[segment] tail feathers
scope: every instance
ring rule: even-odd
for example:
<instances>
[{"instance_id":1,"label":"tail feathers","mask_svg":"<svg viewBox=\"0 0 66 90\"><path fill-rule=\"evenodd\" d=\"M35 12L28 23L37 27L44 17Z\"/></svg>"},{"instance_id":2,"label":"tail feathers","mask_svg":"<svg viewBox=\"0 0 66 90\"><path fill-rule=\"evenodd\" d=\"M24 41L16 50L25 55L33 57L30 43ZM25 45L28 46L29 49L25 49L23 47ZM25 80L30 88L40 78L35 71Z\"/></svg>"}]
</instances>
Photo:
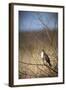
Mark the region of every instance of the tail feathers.
<instances>
[{"instance_id":1,"label":"tail feathers","mask_svg":"<svg viewBox=\"0 0 66 90\"><path fill-rule=\"evenodd\" d=\"M51 65L52 67L51 63L47 62L51 68ZM43 64L45 64L44 60L43 59Z\"/></svg>"},{"instance_id":2,"label":"tail feathers","mask_svg":"<svg viewBox=\"0 0 66 90\"><path fill-rule=\"evenodd\" d=\"M52 66L50 62L49 65L50 66Z\"/></svg>"}]
</instances>

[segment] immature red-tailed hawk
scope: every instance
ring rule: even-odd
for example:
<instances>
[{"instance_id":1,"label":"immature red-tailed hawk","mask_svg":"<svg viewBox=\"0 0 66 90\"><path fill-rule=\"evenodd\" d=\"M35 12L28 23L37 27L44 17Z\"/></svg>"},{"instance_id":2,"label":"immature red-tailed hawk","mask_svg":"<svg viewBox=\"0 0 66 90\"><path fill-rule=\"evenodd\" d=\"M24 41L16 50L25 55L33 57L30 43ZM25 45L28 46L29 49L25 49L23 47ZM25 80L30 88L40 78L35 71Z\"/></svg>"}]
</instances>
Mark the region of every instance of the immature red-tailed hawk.
<instances>
[{"instance_id":1,"label":"immature red-tailed hawk","mask_svg":"<svg viewBox=\"0 0 66 90\"><path fill-rule=\"evenodd\" d=\"M43 64L45 60L49 65L50 66L51 66L50 59L48 55L46 54L44 50L43 49L41 53L41 57L43 61Z\"/></svg>"}]
</instances>

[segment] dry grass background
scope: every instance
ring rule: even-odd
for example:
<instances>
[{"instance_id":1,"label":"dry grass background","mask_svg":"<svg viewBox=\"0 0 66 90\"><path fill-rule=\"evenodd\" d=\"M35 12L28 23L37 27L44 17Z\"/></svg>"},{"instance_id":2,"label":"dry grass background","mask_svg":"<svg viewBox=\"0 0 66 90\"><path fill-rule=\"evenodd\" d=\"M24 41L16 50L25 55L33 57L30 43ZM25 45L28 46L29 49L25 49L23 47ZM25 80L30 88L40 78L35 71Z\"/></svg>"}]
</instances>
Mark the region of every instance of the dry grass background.
<instances>
[{"instance_id":1,"label":"dry grass background","mask_svg":"<svg viewBox=\"0 0 66 90\"><path fill-rule=\"evenodd\" d=\"M44 77L42 78L47 77L53 77L58 76L58 49L57 51L58 47L58 34L57 30L52 30L52 31L50 30L48 31L50 35L51 39L51 42L47 36L46 31L47 30L41 30L43 31L39 31L25 32L19 32L19 79L30 78L37 78ZM52 66L50 67L46 61L44 65L43 62L40 56L41 51L43 48L48 55L50 59L51 63Z\"/></svg>"}]
</instances>

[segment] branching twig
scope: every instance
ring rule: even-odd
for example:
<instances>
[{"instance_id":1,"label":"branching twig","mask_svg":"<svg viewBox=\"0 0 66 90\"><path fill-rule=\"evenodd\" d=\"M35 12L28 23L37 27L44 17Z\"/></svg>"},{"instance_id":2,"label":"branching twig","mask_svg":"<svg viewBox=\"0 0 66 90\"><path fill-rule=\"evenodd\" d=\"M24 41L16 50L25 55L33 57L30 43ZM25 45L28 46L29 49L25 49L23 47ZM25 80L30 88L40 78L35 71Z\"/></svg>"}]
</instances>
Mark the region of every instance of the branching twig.
<instances>
[{"instance_id":1,"label":"branching twig","mask_svg":"<svg viewBox=\"0 0 66 90\"><path fill-rule=\"evenodd\" d=\"M54 69L49 66L45 64L36 64L30 63L20 62L20 63L29 65L33 65L44 66L44 65L48 68L49 68L55 72L58 73L58 72L54 70Z\"/></svg>"}]
</instances>

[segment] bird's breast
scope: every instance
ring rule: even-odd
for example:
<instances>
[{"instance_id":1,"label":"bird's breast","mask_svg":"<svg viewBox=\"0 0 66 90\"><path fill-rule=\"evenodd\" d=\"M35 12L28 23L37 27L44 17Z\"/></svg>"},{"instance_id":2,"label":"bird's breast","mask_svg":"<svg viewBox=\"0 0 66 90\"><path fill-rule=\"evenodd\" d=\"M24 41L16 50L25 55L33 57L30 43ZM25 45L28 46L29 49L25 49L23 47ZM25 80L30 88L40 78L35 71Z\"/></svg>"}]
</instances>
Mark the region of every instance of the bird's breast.
<instances>
[{"instance_id":1,"label":"bird's breast","mask_svg":"<svg viewBox=\"0 0 66 90\"><path fill-rule=\"evenodd\" d=\"M41 58L44 58L44 54L45 53L41 52Z\"/></svg>"}]
</instances>

